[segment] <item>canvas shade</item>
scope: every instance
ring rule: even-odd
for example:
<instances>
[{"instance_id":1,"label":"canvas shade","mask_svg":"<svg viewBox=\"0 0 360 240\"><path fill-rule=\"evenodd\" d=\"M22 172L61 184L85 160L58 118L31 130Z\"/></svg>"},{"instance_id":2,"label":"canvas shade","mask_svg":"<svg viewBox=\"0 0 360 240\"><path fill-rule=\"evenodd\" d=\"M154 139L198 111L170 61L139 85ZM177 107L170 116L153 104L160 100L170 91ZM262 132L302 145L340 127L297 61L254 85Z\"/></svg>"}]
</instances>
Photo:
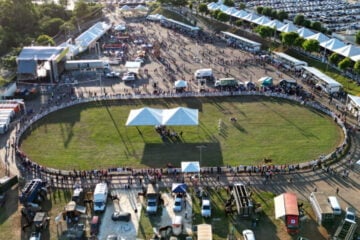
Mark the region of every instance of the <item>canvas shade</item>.
<instances>
[{"instance_id":1,"label":"canvas shade","mask_svg":"<svg viewBox=\"0 0 360 240\"><path fill-rule=\"evenodd\" d=\"M174 84L175 88L186 88L187 86L187 82L183 80L176 80Z\"/></svg>"},{"instance_id":2,"label":"canvas shade","mask_svg":"<svg viewBox=\"0 0 360 240\"><path fill-rule=\"evenodd\" d=\"M175 193L186 193L187 191L187 185L183 183L173 183L172 186L172 192Z\"/></svg>"},{"instance_id":3,"label":"canvas shade","mask_svg":"<svg viewBox=\"0 0 360 240\"><path fill-rule=\"evenodd\" d=\"M199 173L200 171L200 166L199 162L181 162L181 171L184 173Z\"/></svg>"}]
</instances>

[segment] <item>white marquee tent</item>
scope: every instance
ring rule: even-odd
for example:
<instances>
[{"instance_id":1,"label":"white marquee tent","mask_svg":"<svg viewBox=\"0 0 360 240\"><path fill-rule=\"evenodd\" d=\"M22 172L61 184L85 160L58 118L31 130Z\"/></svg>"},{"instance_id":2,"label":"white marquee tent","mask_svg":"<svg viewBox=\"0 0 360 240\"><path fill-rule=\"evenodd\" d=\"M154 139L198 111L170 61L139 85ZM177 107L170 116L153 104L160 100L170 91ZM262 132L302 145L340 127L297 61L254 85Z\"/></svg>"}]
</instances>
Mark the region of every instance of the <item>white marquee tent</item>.
<instances>
[{"instance_id":1,"label":"white marquee tent","mask_svg":"<svg viewBox=\"0 0 360 240\"><path fill-rule=\"evenodd\" d=\"M305 38L309 37L315 34L315 33L307 28L303 27L299 29L298 29L297 33L298 33L300 37Z\"/></svg>"},{"instance_id":2,"label":"white marquee tent","mask_svg":"<svg viewBox=\"0 0 360 240\"><path fill-rule=\"evenodd\" d=\"M253 21L255 23L259 25L265 25L271 21L268 17L264 16L262 16L258 18Z\"/></svg>"},{"instance_id":3,"label":"white marquee tent","mask_svg":"<svg viewBox=\"0 0 360 240\"><path fill-rule=\"evenodd\" d=\"M196 162L181 162L181 169L182 173L199 173L200 171L200 166L199 162L195 161Z\"/></svg>"},{"instance_id":4,"label":"white marquee tent","mask_svg":"<svg viewBox=\"0 0 360 240\"><path fill-rule=\"evenodd\" d=\"M313 39L318 41L319 43L320 44L329 40L331 39L322 33L318 33L311 36L305 38L308 39Z\"/></svg>"},{"instance_id":5,"label":"white marquee tent","mask_svg":"<svg viewBox=\"0 0 360 240\"><path fill-rule=\"evenodd\" d=\"M275 20L270 21L269 23L265 24L265 26L270 26L268 27L275 28L277 30L278 30L284 26L284 25L285 24L280 21L275 19Z\"/></svg>"},{"instance_id":6,"label":"white marquee tent","mask_svg":"<svg viewBox=\"0 0 360 240\"><path fill-rule=\"evenodd\" d=\"M360 48L353 45L347 45L341 48L339 48L333 51L345 57L353 57L357 55L360 55Z\"/></svg>"},{"instance_id":7,"label":"white marquee tent","mask_svg":"<svg viewBox=\"0 0 360 240\"><path fill-rule=\"evenodd\" d=\"M126 123L126 126L154 126L158 125L179 126L194 126L198 125L198 109L193 109L181 107L170 109L158 109L145 107L140 109L131 110Z\"/></svg>"},{"instance_id":8,"label":"white marquee tent","mask_svg":"<svg viewBox=\"0 0 360 240\"><path fill-rule=\"evenodd\" d=\"M184 80L177 80L176 82L175 80L174 87L177 88L186 88L188 85L186 81Z\"/></svg>"},{"instance_id":9,"label":"white marquee tent","mask_svg":"<svg viewBox=\"0 0 360 240\"><path fill-rule=\"evenodd\" d=\"M298 28L291 22L290 22L286 24L282 27L278 29L281 32L289 33L290 32L297 32L298 30Z\"/></svg>"},{"instance_id":10,"label":"white marquee tent","mask_svg":"<svg viewBox=\"0 0 360 240\"><path fill-rule=\"evenodd\" d=\"M356 117L358 117L360 112L360 97L358 96L350 95L350 93L347 97L347 102L346 106L349 112Z\"/></svg>"},{"instance_id":11,"label":"white marquee tent","mask_svg":"<svg viewBox=\"0 0 360 240\"><path fill-rule=\"evenodd\" d=\"M248 15L249 13L249 12L242 10L240 10L238 11L231 16L233 16L238 18L242 18L241 19Z\"/></svg>"},{"instance_id":12,"label":"white marquee tent","mask_svg":"<svg viewBox=\"0 0 360 240\"><path fill-rule=\"evenodd\" d=\"M335 38L331 38L331 39L325 42L323 42L319 45L322 47L328 50L333 51L335 50L343 47L347 45L342 41L339 40Z\"/></svg>"},{"instance_id":13,"label":"white marquee tent","mask_svg":"<svg viewBox=\"0 0 360 240\"><path fill-rule=\"evenodd\" d=\"M249 22L254 22L254 20L258 19L260 16L254 13L249 13L247 16L243 17L243 19Z\"/></svg>"}]
</instances>

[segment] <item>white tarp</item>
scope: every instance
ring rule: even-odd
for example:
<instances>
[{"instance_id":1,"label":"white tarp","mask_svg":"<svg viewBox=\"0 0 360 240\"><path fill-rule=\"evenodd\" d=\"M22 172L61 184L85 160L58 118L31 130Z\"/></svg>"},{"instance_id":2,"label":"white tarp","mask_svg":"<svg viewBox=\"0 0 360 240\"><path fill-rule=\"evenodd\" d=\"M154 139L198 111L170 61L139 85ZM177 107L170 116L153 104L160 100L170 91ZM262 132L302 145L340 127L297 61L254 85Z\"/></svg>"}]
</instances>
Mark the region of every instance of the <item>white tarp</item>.
<instances>
[{"instance_id":1,"label":"white tarp","mask_svg":"<svg viewBox=\"0 0 360 240\"><path fill-rule=\"evenodd\" d=\"M188 86L186 81L184 80L176 80L174 84L175 88L186 88Z\"/></svg>"},{"instance_id":2,"label":"white tarp","mask_svg":"<svg viewBox=\"0 0 360 240\"><path fill-rule=\"evenodd\" d=\"M212 240L212 226L209 224L201 224L197 225L197 240Z\"/></svg>"},{"instance_id":3,"label":"white tarp","mask_svg":"<svg viewBox=\"0 0 360 240\"><path fill-rule=\"evenodd\" d=\"M181 107L170 109L158 109L145 107L140 109L131 110L126 123L126 126L154 126L158 125L181 126L193 126L198 125L198 109L193 109Z\"/></svg>"},{"instance_id":4,"label":"white tarp","mask_svg":"<svg viewBox=\"0 0 360 240\"><path fill-rule=\"evenodd\" d=\"M285 203L283 194L280 195L275 197L274 200L275 216L276 219L283 217L286 215Z\"/></svg>"},{"instance_id":5,"label":"white tarp","mask_svg":"<svg viewBox=\"0 0 360 240\"><path fill-rule=\"evenodd\" d=\"M181 171L184 173L199 173L200 171L200 166L199 162L181 162Z\"/></svg>"}]
</instances>

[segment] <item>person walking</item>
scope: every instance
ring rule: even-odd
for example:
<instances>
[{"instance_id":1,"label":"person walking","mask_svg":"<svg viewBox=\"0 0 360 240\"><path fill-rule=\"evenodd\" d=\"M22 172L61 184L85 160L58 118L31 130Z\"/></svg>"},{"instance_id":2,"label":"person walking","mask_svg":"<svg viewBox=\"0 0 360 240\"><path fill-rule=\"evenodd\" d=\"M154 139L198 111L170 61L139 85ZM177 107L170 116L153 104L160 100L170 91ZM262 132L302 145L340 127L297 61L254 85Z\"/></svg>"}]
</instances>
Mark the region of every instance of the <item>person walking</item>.
<instances>
[{"instance_id":1,"label":"person walking","mask_svg":"<svg viewBox=\"0 0 360 240\"><path fill-rule=\"evenodd\" d=\"M339 195L339 188L337 186L336 191L336 195Z\"/></svg>"}]
</instances>

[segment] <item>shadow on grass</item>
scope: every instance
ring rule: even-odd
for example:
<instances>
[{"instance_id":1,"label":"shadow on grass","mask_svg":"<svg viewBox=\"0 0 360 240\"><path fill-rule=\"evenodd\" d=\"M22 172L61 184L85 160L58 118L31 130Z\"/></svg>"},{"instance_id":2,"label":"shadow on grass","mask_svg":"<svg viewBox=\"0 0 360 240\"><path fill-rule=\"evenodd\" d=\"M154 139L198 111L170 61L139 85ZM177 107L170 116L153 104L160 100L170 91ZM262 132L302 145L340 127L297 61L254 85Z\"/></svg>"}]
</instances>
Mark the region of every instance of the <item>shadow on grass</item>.
<instances>
[{"instance_id":1,"label":"shadow on grass","mask_svg":"<svg viewBox=\"0 0 360 240\"><path fill-rule=\"evenodd\" d=\"M143 155L141 160L141 164L150 167L165 167L169 163L176 167L180 167L182 161L199 161L200 157L200 151L198 146L205 146L205 148L202 148L201 155L201 165L208 166L223 166L223 158L220 143L169 143L165 144L159 143L149 143L145 144Z\"/></svg>"}]
</instances>

